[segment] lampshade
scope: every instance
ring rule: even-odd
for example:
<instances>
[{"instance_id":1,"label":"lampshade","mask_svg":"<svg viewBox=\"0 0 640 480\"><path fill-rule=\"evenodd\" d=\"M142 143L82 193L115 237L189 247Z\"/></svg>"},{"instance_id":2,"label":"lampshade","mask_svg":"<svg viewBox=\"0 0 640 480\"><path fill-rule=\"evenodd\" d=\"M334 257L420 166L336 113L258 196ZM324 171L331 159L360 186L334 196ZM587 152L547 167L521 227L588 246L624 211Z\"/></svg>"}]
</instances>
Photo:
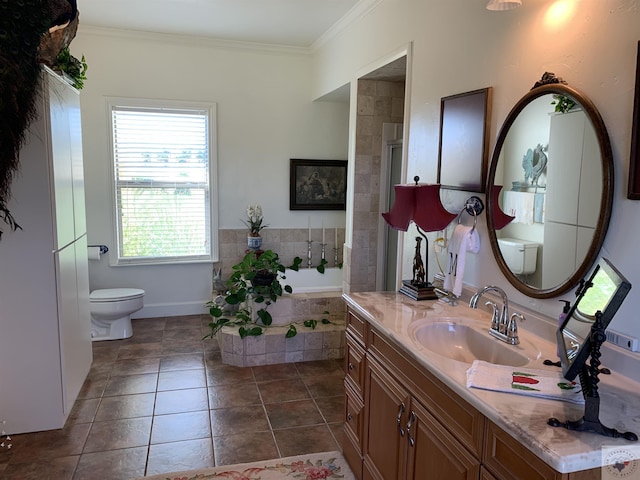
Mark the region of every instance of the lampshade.
<instances>
[{"instance_id":1,"label":"lampshade","mask_svg":"<svg viewBox=\"0 0 640 480\"><path fill-rule=\"evenodd\" d=\"M440 188L439 184L394 185L394 189L396 197L390 212L381 214L386 222L393 228L398 230L407 231L411 219L423 230L428 232L442 230L458 215L448 212L441 203L439 194Z\"/></svg>"},{"instance_id":2,"label":"lampshade","mask_svg":"<svg viewBox=\"0 0 640 480\"><path fill-rule=\"evenodd\" d=\"M394 185L395 199L391 209L388 213L382 213L384 220L393 228L397 230L407 231L409 224L412 219L415 208L415 190L417 186L411 185Z\"/></svg>"},{"instance_id":3,"label":"lampshade","mask_svg":"<svg viewBox=\"0 0 640 480\"><path fill-rule=\"evenodd\" d=\"M510 10L518 7L522 5L522 0L490 0L486 6L486 10L499 11Z\"/></svg>"},{"instance_id":4,"label":"lampshade","mask_svg":"<svg viewBox=\"0 0 640 480\"><path fill-rule=\"evenodd\" d=\"M492 190L492 194L493 220L495 230L500 230L512 221L515 217L509 215L503 212L500 207L498 199L501 191L503 187L502 185L494 185Z\"/></svg>"}]
</instances>

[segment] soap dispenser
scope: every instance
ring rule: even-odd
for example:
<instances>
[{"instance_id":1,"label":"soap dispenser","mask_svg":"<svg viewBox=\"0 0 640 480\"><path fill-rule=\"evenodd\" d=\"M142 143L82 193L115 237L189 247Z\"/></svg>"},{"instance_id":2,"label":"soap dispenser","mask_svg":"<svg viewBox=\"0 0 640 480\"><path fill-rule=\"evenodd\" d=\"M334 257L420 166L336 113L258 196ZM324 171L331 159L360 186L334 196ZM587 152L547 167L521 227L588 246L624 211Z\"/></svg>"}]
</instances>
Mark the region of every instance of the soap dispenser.
<instances>
[{"instance_id":1,"label":"soap dispenser","mask_svg":"<svg viewBox=\"0 0 640 480\"><path fill-rule=\"evenodd\" d=\"M569 311L570 311L571 307L570 301L566 300L559 300L560 302L564 302L564 305L562 311L559 316L558 319L558 328L560 329L564 323L565 320ZM557 351L557 356L561 358L560 351L560 347L558 344Z\"/></svg>"}]
</instances>

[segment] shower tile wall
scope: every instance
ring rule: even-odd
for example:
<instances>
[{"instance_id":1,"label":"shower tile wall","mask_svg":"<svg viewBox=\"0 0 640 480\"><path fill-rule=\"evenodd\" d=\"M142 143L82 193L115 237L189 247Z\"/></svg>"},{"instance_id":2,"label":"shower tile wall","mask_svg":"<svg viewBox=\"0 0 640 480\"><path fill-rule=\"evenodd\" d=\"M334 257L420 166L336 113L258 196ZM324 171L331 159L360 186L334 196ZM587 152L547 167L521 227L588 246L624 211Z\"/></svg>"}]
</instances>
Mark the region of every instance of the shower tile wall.
<instances>
[{"instance_id":1,"label":"shower tile wall","mask_svg":"<svg viewBox=\"0 0 640 480\"><path fill-rule=\"evenodd\" d=\"M354 292L376 290L376 280L378 240L378 230L380 223L380 196L381 156L383 147L382 136L383 123L402 123L404 119L404 103L405 85L404 81L397 82L361 79L358 83L355 172L353 226L353 239L350 254L349 270L345 270L345 277L348 284L345 291Z\"/></svg>"}]
</instances>

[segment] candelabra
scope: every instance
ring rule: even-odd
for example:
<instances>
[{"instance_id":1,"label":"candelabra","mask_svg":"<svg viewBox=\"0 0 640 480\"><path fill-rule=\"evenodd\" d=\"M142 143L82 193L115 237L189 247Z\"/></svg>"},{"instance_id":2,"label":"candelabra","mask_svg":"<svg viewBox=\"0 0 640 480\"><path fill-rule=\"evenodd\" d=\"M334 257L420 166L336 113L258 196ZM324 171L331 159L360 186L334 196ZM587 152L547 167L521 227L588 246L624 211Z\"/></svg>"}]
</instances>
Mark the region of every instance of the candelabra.
<instances>
[{"instance_id":1,"label":"candelabra","mask_svg":"<svg viewBox=\"0 0 640 480\"><path fill-rule=\"evenodd\" d=\"M312 240L308 240L307 243L308 243L307 260L307 267L310 269L312 266Z\"/></svg>"}]
</instances>

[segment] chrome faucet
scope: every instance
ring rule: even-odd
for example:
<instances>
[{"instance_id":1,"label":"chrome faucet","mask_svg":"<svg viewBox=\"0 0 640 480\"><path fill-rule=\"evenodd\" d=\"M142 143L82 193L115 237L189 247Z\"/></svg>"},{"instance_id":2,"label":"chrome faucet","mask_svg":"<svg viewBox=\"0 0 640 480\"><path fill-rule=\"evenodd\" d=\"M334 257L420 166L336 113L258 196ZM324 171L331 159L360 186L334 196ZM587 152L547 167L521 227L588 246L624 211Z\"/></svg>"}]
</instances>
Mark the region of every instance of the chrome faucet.
<instances>
[{"instance_id":1,"label":"chrome faucet","mask_svg":"<svg viewBox=\"0 0 640 480\"><path fill-rule=\"evenodd\" d=\"M503 341L512 345L520 344L517 329L517 320L524 320L524 316L518 313L513 313L509 318L509 311L508 298L506 292L498 286L492 285L488 285L478 290L472 297L469 303L469 308L477 308L477 304L481 296L488 292L494 292L500 295L503 303L501 311L499 311L498 307L494 302L488 301L486 305L491 306L493 311L491 326L488 332L493 336Z\"/></svg>"}]
</instances>

